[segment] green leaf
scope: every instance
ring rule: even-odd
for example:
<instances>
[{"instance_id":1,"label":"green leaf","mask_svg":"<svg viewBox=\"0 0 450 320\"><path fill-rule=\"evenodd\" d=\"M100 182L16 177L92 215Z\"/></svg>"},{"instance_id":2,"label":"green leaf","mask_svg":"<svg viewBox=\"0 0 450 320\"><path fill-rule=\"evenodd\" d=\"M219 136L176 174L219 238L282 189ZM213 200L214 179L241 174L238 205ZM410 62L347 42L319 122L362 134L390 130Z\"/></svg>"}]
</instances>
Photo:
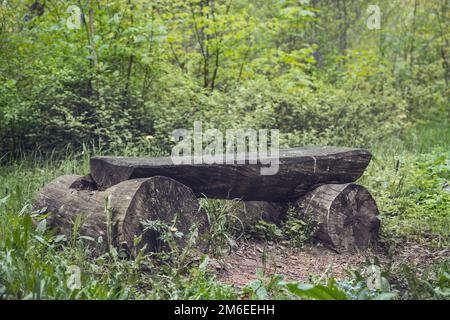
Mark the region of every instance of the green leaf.
<instances>
[{"instance_id":1,"label":"green leaf","mask_svg":"<svg viewBox=\"0 0 450 320\"><path fill-rule=\"evenodd\" d=\"M310 298L317 300L347 300L347 297L345 293L337 288L334 284L328 285L330 286L318 285L300 284L294 283L290 283L286 285L290 292L300 297Z\"/></svg>"},{"instance_id":2,"label":"green leaf","mask_svg":"<svg viewBox=\"0 0 450 320\"><path fill-rule=\"evenodd\" d=\"M36 228L36 232L40 234L43 234L45 232L47 225L47 221L48 220L44 219L43 220L39 222Z\"/></svg>"},{"instance_id":3,"label":"green leaf","mask_svg":"<svg viewBox=\"0 0 450 320\"><path fill-rule=\"evenodd\" d=\"M95 239L93 237L87 236L79 236L79 239L82 239L90 241L95 242Z\"/></svg>"},{"instance_id":4,"label":"green leaf","mask_svg":"<svg viewBox=\"0 0 450 320\"><path fill-rule=\"evenodd\" d=\"M386 293L382 293L373 298L373 300L391 300L397 297L397 293L391 292L384 292Z\"/></svg>"},{"instance_id":5,"label":"green leaf","mask_svg":"<svg viewBox=\"0 0 450 320\"><path fill-rule=\"evenodd\" d=\"M54 244L55 243L61 242L66 240L66 239L65 235L61 235L63 234L56 236L54 240Z\"/></svg>"},{"instance_id":6,"label":"green leaf","mask_svg":"<svg viewBox=\"0 0 450 320\"><path fill-rule=\"evenodd\" d=\"M267 290L263 287L259 287L261 288L257 289L256 294L258 298L259 299L263 300L267 300L268 299L268 295Z\"/></svg>"},{"instance_id":7,"label":"green leaf","mask_svg":"<svg viewBox=\"0 0 450 320\"><path fill-rule=\"evenodd\" d=\"M1 199L0 200L0 205L2 205L6 203L10 197L10 195L7 195L7 196Z\"/></svg>"}]
</instances>

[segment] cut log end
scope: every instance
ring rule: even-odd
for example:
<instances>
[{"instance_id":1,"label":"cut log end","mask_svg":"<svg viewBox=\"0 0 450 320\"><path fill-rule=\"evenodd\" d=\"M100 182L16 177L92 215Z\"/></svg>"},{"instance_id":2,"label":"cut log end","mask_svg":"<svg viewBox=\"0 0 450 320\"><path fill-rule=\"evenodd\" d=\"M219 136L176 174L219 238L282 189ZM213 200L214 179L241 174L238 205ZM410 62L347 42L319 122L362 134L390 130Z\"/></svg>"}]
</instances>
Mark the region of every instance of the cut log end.
<instances>
[{"instance_id":1,"label":"cut log end","mask_svg":"<svg viewBox=\"0 0 450 320\"><path fill-rule=\"evenodd\" d=\"M200 208L198 200L191 189L176 181L170 178L158 176L148 179L142 179L146 181L139 186L128 207L127 212L123 220L118 223L118 228L123 232L120 235L122 243L126 242L128 247L132 247L133 240L136 235L143 234L143 239L142 243L148 245L148 249L153 252L160 251L164 244L159 240L160 236L159 232L155 230L150 230L144 233L142 227L142 221L158 221L172 227L172 232L181 232L182 236L177 241L179 246L184 247L192 227L197 227L199 235L204 235L207 229L207 216ZM201 239L199 243L199 248L204 252L207 248L206 242ZM119 183L117 190L119 193L121 187Z\"/></svg>"},{"instance_id":2,"label":"cut log end","mask_svg":"<svg viewBox=\"0 0 450 320\"><path fill-rule=\"evenodd\" d=\"M299 200L296 205L299 209L301 214L312 217L318 224L318 230L315 236L317 239L337 249L343 249L349 251L361 249L367 249L369 246L377 241L380 224L378 217L378 211L376 203L366 188L350 182L350 184L329 184L323 185L310 192Z\"/></svg>"}]
</instances>

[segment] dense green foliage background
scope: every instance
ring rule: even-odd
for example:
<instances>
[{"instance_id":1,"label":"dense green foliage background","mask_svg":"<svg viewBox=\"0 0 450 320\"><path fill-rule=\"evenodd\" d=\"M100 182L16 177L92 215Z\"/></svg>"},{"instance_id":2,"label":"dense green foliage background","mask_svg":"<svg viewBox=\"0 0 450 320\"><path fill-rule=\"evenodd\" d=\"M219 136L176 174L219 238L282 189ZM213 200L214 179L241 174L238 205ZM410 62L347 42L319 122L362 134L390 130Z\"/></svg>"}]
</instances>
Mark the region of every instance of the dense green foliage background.
<instances>
[{"instance_id":1,"label":"dense green foliage background","mask_svg":"<svg viewBox=\"0 0 450 320\"><path fill-rule=\"evenodd\" d=\"M367 11L369 1L226 0L149 1L133 0L91 1L19 1L3 0L0 7L0 151L11 154L38 147L45 150L59 149L69 144L77 148L84 143L98 145L111 150L127 145L148 146L146 139L152 137L152 149L166 153L170 146L169 135L173 128L191 128L194 120L203 120L206 126L221 128L239 127L276 128L282 130L284 145L323 144L339 144L369 146L373 141L399 132L414 119L434 116L448 118L449 44L449 0L421 1L379 1L382 29L369 29L367 24L373 13ZM80 7L82 19L66 10L72 5ZM70 28L68 21L73 23L80 28Z\"/></svg>"},{"instance_id":2,"label":"dense green foliage background","mask_svg":"<svg viewBox=\"0 0 450 320\"><path fill-rule=\"evenodd\" d=\"M77 0L0 0L0 298L80 298L103 299L134 298L209 299L226 298L341 299L448 299L450 295L449 231L450 227L450 135L449 118L450 0L379 0L375 3L363 0ZM282 146L323 145L363 146L375 155L360 182L371 191L380 208L381 230L380 251L386 262L371 261L368 266L378 265L382 270L376 289L367 285L368 270L349 270L346 279L334 279L332 271L321 276L311 275L311 285L299 285L259 270L257 279L241 289L217 282L209 258L221 259L222 247L232 250L237 244L232 232L228 212L219 204L205 200L214 246L210 256L193 263L191 257L196 256L195 247L179 248L156 261L143 254L132 260L122 260L114 248L98 257L92 250L92 243L100 240L79 237L76 232L71 240L49 231L44 219L31 209L37 190L60 174L87 174L89 157L94 154L146 155L167 154L171 148L170 132L176 128L189 128L200 119L206 128L276 128L281 130ZM281 231L274 225L258 224L262 241L281 241L284 234L297 235L290 244L297 247L310 240L296 221L288 221ZM69 287L67 269L71 264L81 267L83 287L75 290ZM380 6L381 29L368 28L374 12L366 11L371 3ZM419 250L409 248L421 248L430 254L405 261L398 252ZM71 5L80 9L81 17L67 11Z\"/></svg>"}]
</instances>

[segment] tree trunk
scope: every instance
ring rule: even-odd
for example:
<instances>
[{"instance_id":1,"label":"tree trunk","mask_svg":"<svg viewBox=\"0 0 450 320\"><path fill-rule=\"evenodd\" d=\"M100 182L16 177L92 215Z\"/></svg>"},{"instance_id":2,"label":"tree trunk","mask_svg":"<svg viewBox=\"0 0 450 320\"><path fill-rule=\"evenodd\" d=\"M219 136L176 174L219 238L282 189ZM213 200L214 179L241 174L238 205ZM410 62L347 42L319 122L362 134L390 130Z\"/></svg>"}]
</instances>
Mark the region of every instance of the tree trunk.
<instances>
[{"instance_id":1,"label":"tree trunk","mask_svg":"<svg viewBox=\"0 0 450 320\"><path fill-rule=\"evenodd\" d=\"M300 217L311 217L318 223L318 230L315 235L317 239L339 250L341 249L348 250L366 249L370 244L377 241L380 223L377 217L378 211L376 203L366 188L356 184L351 183L349 184L329 184L323 185L310 192L303 197L295 204Z\"/></svg>"},{"instance_id":2,"label":"tree trunk","mask_svg":"<svg viewBox=\"0 0 450 320\"><path fill-rule=\"evenodd\" d=\"M191 189L172 179L158 176L150 178L128 180L120 183L104 191L93 190L95 186L89 178L71 175L57 177L42 190L34 207L38 209L45 208L49 215L47 219L49 226L54 227L68 238L72 240L72 234L77 216L81 216L81 225L78 231L79 235L89 236L95 239L101 236L105 243L114 245L126 250L128 254L134 255L137 249L147 245L146 251L156 251L163 245L160 241L158 232L149 230L145 232L141 222L158 220L174 227L185 235L178 242L182 246L192 225L196 224L199 229L199 234L203 235L207 227L207 218L204 212L200 210L198 201ZM136 249L134 239L142 235L142 240ZM200 247L203 251L206 247L206 241L201 241ZM106 206L110 198L110 207Z\"/></svg>"}]
</instances>

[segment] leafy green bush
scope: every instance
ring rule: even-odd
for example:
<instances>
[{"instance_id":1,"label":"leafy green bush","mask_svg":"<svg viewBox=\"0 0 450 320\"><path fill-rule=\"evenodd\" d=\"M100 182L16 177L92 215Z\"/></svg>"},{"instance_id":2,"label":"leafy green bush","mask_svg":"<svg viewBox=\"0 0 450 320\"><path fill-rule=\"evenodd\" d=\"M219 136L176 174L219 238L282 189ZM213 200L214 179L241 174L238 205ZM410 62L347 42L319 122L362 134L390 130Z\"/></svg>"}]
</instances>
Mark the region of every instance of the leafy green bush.
<instances>
[{"instance_id":1,"label":"leafy green bush","mask_svg":"<svg viewBox=\"0 0 450 320\"><path fill-rule=\"evenodd\" d=\"M300 209L297 205L289 206L285 222L283 224L283 231L284 237L292 246L300 248L307 242L312 240L313 236L318 228L317 222L313 219L313 215L304 213L304 210L300 210Z\"/></svg>"}]
</instances>

